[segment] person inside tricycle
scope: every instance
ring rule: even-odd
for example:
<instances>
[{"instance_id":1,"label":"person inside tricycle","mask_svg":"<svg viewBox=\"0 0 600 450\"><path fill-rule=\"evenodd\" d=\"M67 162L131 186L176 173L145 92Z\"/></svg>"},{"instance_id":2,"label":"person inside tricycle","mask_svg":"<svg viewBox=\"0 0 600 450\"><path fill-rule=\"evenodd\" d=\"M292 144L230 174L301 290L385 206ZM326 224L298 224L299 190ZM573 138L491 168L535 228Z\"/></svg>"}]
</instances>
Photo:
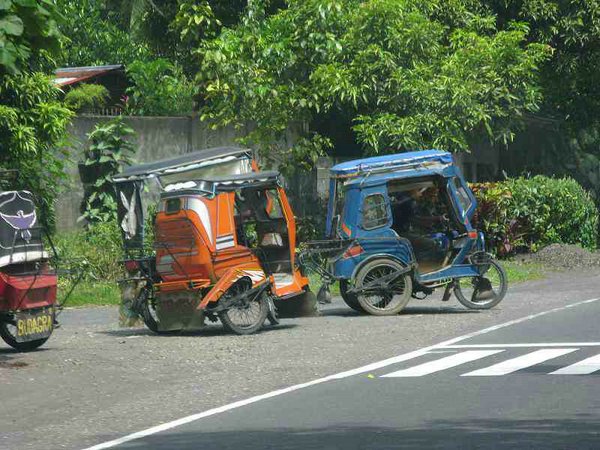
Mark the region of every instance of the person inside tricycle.
<instances>
[{"instance_id":1,"label":"person inside tricycle","mask_svg":"<svg viewBox=\"0 0 600 450\"><path fill-rule=\"evenodd\" d=\"M320 293L335 281L339 281L341 294L345 302L355 310L375 315L387 315L399 313L412 298L424 298L438 288L444 288L443 300L448 300L453 292L462 304L473 309L486 309L497 305L506 294L507 280L503 269L485 250L484 235L473 228L470 221L476 208L476 200L450 154L442 151L429 150L376 157L342 163L331 168L330 193L327 222L327 240L309 243L301 260L324 278L324 286ZM318 259L313 255L326 255L325 259Z\"/></svg>"}]
</instances>

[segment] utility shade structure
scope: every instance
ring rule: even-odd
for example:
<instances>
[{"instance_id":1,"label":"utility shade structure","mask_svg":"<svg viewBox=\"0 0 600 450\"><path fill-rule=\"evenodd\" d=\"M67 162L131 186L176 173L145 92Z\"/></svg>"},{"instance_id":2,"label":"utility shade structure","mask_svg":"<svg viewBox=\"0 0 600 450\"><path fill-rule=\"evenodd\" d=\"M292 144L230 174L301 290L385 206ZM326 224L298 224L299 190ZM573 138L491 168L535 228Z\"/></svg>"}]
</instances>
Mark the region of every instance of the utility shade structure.
<instances>
[{"instance_id":1,"label":"utility shade structure","mask_svg":"<svg viewBox=\"0 0 600 450\"><path fill-rule=\"evenodd\" d=\"M232 183L234 178L253 173L252 160L253 156L251 150L237 147L216 147L193 152L175 157L129 167L113 178L117 190L118 216L126 250L135 250L142 249L144 236L145 208L143 204L142 193L147 180L155 180L165 192L179 191L185 189L202 191L209 195L214 195L215 184L222 184L228 180Z\"/></svg>"}]
</instances>

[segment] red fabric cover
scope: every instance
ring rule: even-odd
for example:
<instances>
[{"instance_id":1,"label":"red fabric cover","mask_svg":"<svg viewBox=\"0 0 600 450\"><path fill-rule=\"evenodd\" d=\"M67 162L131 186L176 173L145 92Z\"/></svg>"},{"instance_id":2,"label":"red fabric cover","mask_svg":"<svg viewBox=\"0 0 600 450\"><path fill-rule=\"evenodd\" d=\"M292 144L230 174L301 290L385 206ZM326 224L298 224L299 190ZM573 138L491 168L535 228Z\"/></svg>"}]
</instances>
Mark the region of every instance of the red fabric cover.
<instances>
[{"instance_id":1,"label":"red fabric cover","mask_svg":"<svg viewBox=\"0 0 600 450\"><path fill-rule=\"evenodd\" d=\"M57 287L57 276L52 274L29 275L25 276L11 275L0 273L0 310L4 311L13 310L20 310L38 308L52 305L56 303Z\"/></svg>"}]
</instances>

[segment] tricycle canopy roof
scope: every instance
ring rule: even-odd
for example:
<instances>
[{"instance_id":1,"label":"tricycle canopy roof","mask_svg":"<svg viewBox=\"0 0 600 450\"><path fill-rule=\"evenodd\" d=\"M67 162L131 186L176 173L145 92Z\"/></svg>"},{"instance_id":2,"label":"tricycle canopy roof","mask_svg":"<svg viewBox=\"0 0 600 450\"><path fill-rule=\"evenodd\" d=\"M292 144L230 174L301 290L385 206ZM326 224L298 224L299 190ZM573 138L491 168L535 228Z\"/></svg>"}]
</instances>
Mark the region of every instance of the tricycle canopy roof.
<instances>
[{"instance_id":1,"label":"tricycle canopy roof","mask_svg":"<svg viewBox=\"0 0 600 450\"><path fill-rule=\"evenodd\" d=\"M216 147L196 151L175 157L128 167L121 173L117 175L113 179L116 183L121 182L139 180L155 177L167 176L189 172L210 166L224 163L238 159L247 159L249 162L252 158L252 150L236 147Z\"/></svg>"},{"instance_id":2,"label":"tricycle canopy roof","mask_svg":"<svg viewBox=\"0 0 600 450\"><path fill-rule=\"evenodd\" d=\"M161 198L190 194L215 195L221 192L230 192L246 188L260 188L278 186L280 173L276 171L263 171L261 172L253 172L245 174L229 176L220 176L206 177L200 180L192 180L167 186Z\"/></svg>"},{"instance_id":3,"label":"tricycle canopy roof","mask_svg":"<svg viewBox=\"0 0 600 450\"><path fill-rule=\"evenodd\" d=\"M440 173L447 167L453 163L452 155L449 152L437 150L425 150L373 157L349 161L335 165L330 170L331 178L343 178L366 177L376 173L381 174L388 172L415 171L435 172Z\"/></svg>"}]
</instances>

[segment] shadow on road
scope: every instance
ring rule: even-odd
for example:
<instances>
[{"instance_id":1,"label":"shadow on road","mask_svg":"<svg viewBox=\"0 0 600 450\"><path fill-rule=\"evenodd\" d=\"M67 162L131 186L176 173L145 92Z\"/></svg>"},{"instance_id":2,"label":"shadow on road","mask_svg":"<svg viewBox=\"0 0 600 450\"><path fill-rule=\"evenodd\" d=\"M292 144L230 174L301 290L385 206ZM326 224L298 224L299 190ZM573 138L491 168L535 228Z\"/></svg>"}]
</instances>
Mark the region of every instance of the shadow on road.
<instances>
[{"instance_id":1,"label":"shadow on road","mask_svg":"<svg viewBox=\"0 0 600 450\"><path fill-rule=\"evenodd\" d=\"M114 330L109 330L98 332L102 334L121 337L136 336L152 336L160 338L165 338L187 336L204 336L208 337L213 336L236 336L218 324L214 325L209 325L202 329L190 331L178 331L166 332L158 334L144 328L130 328ZM258 335L284 329L291 329L299 326L295 324L281 324L276 326L266 326L255 334Z\"/></svg>"},{"instance_id":2,"label":"shadow on road","mask_svg":"<svg viewBox=\"0 0 600 450\"><path fill-rule=\"evenodd\" d=\"M397 428L362 426L338 426L315 429L285 428L274 430L236 430L217 432L185 432L174 430L165 434L155 435L121 445L118 449L171 449L186 450L231 449L235 448L252 449L302 450L313 449L425 449L563 449L567 448L586 449L597 449L600 436L597 418L583 415L574 419L550 420L527 420L475 419L467 421L447 421L431 422L420 428Z\"/></svg>"},{"instance_id":3,"label":"shadow on road","mask_svg":"<svg viewBox=\"0 0 600 450\"><path fill-rule=\"evenodd\" d=\"M445 307L433 306L407 306L398 316L423 315L452 314L477 314L482 311L470 310L460 307L455 307L449 306ZM343 307L327 307L321 310L321 316L332 317L332 316L341 317L357 317L370 318L375 317L370 315L357 312L350 308L341 306Z\"/></svg>"}]
</instances>

